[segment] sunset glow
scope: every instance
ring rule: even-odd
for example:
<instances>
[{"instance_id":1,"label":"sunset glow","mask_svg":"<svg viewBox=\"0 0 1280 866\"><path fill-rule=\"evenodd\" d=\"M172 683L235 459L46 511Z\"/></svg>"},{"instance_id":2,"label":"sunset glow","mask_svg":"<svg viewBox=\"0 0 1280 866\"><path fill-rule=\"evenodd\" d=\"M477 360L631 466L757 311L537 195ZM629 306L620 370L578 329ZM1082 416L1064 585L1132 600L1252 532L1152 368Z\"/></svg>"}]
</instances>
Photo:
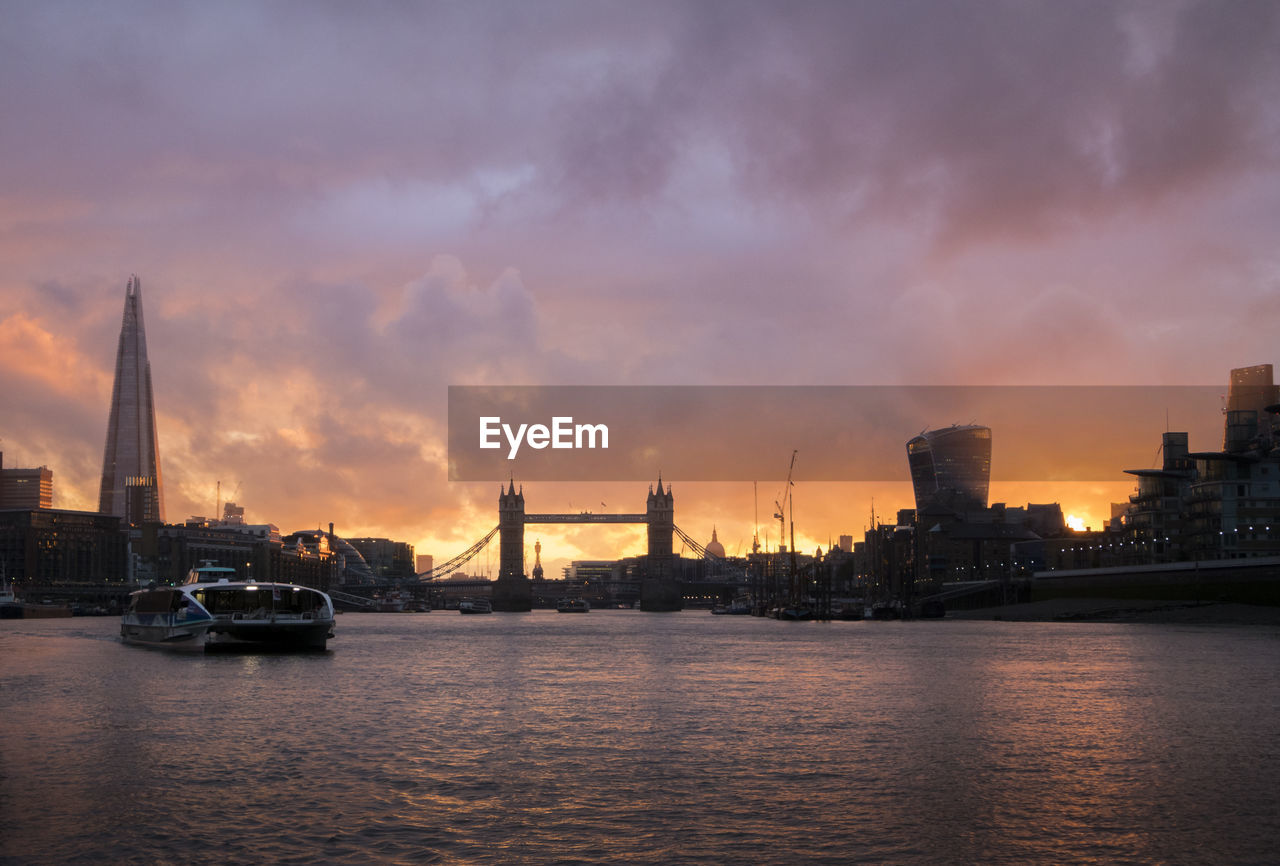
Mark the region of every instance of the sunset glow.
<instances>
[{"instance_id":1,"label":"sunset glow","mask_svg":"<svg viewBox=\"0 0 1280 866\"><path fill-rule=\"evenodd\" d=\"M95 509L123 288L132 273L141 277L169 520L214 513L219 481L246 509L246 519L290 531L335 523L339 534L407 540L439 561L463 550L496 525L497 484L447 481L446 387L469 384L853 384L1223 384L1231 367L1274 362L1280 299L1275 243L1280 227L1275 8L1241 3L1222 16L1199 4L979 7L962 25L930 4L746 4L727 17L712 4L547 4L514 19L501 4L318 8L306 4L178 5L169 12L69 3L8 4L0 34L3 163L0 167L0 444L6 466L50 466L57 508ZM852 534L913 504L904 449L897 483L797 484L796 547L807 552ZM758 518L750 484L697 484L674 482L677 525L704 540L715 525L730 555L749 549ZM1117 464L1113 483L993 485L992 501L1061 502L1074 527L1096 528L1133 486ZM642 527L544 527L542 559L550 575L575 558L610 558L642 551ZM641 510L644 485L551 483L528 486L529 510ZM1192 450L1219 446L1221 418L1211 405L1202 414L1152 418L1138 445L1154 467L1162 430L1191 430ZM1025 431L994 430L994 461L1075 435L1070 418L1034 418ZM779 526L768 518L786 475L791 444L759 457L759 535L776 549ZM725 424L766 424L765 407L746 406ZM984 420L938 416L936 426Z\"/></svg>"}]
</instances>

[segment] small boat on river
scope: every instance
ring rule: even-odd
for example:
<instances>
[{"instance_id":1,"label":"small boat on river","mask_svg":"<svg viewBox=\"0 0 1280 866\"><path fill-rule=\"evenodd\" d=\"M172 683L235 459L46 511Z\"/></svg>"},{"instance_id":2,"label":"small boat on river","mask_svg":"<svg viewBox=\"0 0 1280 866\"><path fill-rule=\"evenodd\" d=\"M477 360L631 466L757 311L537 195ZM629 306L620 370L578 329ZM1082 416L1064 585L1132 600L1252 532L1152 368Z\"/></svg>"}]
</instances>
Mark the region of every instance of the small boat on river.
<instances>
[{"instance_id":1,"label":"small boat on river","mask_svg":"<svg viewBox=\"0 0 1280 866\"><path fill-rule=\"evenodd\" d=\"M492 605L489 599L485 598L468 598L460 601L458 605L458 611L462 614L487 614L492 613Z\"/></svg>"},{"instance_id":2,"label":"small boat on river","mask_svg":"<svg viewBox=\"0 0 1280 866\"><path fill-rule=\"evenodd\" d=\"M710 612L714 615L749 615L752 611L752 606L750 596L740 596L733 599L733 601L727 605L723 604L714 606Z\"/></svg>"},{"instance_id":3,"label":"small boat on river","mask_svg":"<svg viewBox=\"0 0 1280 866\"><path fill-rule=\"evenodd\" d=\"M295 650L322 650L333 635L334 609L330 597L322 591L299 585L236 579L235 570L206 563L190 571L185 584L178 587L159 587L135 591L122 618L121 635L126 643L177 648L213 650L224 649Z\"/></svg>"},{"instance_id":4,"label":"small boat on river","mask_svg":"<svg viewBox=\"0 0 1280 866\"><path fill-rule=\"evenodd\" d=\"M814 619L814 611L809 605L802 603L778 605L769 612L774 619L789 621L806 621Z\"/></svg>"},{"instance_id":5,"label":"small boat on river","mask_svg":"<svg viewBox=\"0 0 1280 866\"><path fill-rule=\"evenodd\" d=\"M3 563L0 563L0 618L7 619L14 619L23 618L23 606L17 599L5 575Z\"/></svg>"},{"instance_id":6,"label":"small boat on river","mask_svg":"<svg viewBox=\"0 0 1280 866\"><path fill-rule=\"evenodd\" d=\"M561 613L585 613L590 611L590 604L586 599L578 598L563 598L557 601L557 611Z\"/></svg>"}]
</instances>

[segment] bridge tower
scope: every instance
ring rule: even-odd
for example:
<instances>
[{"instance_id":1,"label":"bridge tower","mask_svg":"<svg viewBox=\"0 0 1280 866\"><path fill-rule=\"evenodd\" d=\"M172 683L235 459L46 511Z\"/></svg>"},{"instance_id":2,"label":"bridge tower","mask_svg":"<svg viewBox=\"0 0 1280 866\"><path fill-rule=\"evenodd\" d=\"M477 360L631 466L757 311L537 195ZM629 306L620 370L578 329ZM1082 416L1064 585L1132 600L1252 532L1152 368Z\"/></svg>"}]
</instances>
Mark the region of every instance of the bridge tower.
<instances>
[{"instance_id":1,"label":"bridge tower","mask_svg":"<svg viewBox=\"0 0 1280 866\"><path fill-rule=\"evenodd\" d=\"M659 475L656 493L651 485L647 501L647 519L648 551L645 564L645 575L641 587L641 609L647 611L673 611L682 609L683 601L675 571L673 550L674 516L673 495L669 484L664 492L662 479Z\"/></svg>"},{"instance_id":2,"label":"bridge tower","mask_svg":"<svg viewBox=\"0 0 1280 866\"><path fill-rule=\"evenodd\" d=\"M532 610L532 590L528 579L524 572L524 542L525 506L522 488L517 492L513 478L509 489L500 489L499 504L499 528L500 550L499 574L494 584L492 603L495 611L521 612Z\"/></svg>"}]
</instances>

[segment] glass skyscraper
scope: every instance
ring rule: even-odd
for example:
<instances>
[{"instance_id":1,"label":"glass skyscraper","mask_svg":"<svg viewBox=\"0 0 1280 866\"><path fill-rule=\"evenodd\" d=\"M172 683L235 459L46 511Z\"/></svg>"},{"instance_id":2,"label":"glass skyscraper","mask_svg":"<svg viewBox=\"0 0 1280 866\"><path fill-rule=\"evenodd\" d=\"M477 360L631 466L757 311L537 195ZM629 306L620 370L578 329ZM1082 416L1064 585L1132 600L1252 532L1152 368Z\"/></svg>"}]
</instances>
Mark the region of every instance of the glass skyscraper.
<instances>
[{"instance_id":1,"label":"glass skyscraper","mask_svg":"<svg viewBox=\"0 0 1280 866\"><path fill-rule=\"evenodd\" d=\"M991 431L988 427L971 425L950 427L926 432L910 440L906 445L917 510L935 505L962 512L980 510L987 508L991 459Z\"/></svg>"},{"instance_id":2,"label":"glass skyscraper","mask_svg":"<svg viewBox=\"0 0 1280 866\"><path fill-rule=\"evenodd\" d=\"M119 340L100 491L99 512L119 516L127 523L164 522L164 512L151 375L147 354L139 279L134 275L127 284L121 332Z\"/></svg>"}]
</instances>

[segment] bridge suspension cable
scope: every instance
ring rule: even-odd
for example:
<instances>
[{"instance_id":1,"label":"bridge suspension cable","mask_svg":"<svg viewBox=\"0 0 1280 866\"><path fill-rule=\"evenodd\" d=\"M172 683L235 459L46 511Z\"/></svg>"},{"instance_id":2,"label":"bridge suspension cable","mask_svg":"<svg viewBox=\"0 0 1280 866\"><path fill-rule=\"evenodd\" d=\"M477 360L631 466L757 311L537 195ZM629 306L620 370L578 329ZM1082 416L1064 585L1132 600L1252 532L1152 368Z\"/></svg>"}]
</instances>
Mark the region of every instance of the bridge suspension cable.
<instances>
[{"instance_id":1,"label":"bridge suspension cable","mask_svg":"<svg viewBox=\"0 0 1280 866\"><path fill-rule=\"evenodd\" d=\"M418 577L423 580L433 580L437 574L446 575L460 568L481 552L499 531L499 526L495 528L465 551L444 563L426 571L418 573Z\"/></svg>"},{"instance_id":2,"label":"bridge suspension cable","mask_svg":"<svg viewBox=\"0 0 1280 866\"><path fill-rule=\"evenodd\" d=\"M736 575L745 576L746 570L730 561L728 558L707 550L706 547L677 526L673 525L673 531L682 541L688 547L698 556L718 563L728 571Z\"/></svg>"}]
</instances>

